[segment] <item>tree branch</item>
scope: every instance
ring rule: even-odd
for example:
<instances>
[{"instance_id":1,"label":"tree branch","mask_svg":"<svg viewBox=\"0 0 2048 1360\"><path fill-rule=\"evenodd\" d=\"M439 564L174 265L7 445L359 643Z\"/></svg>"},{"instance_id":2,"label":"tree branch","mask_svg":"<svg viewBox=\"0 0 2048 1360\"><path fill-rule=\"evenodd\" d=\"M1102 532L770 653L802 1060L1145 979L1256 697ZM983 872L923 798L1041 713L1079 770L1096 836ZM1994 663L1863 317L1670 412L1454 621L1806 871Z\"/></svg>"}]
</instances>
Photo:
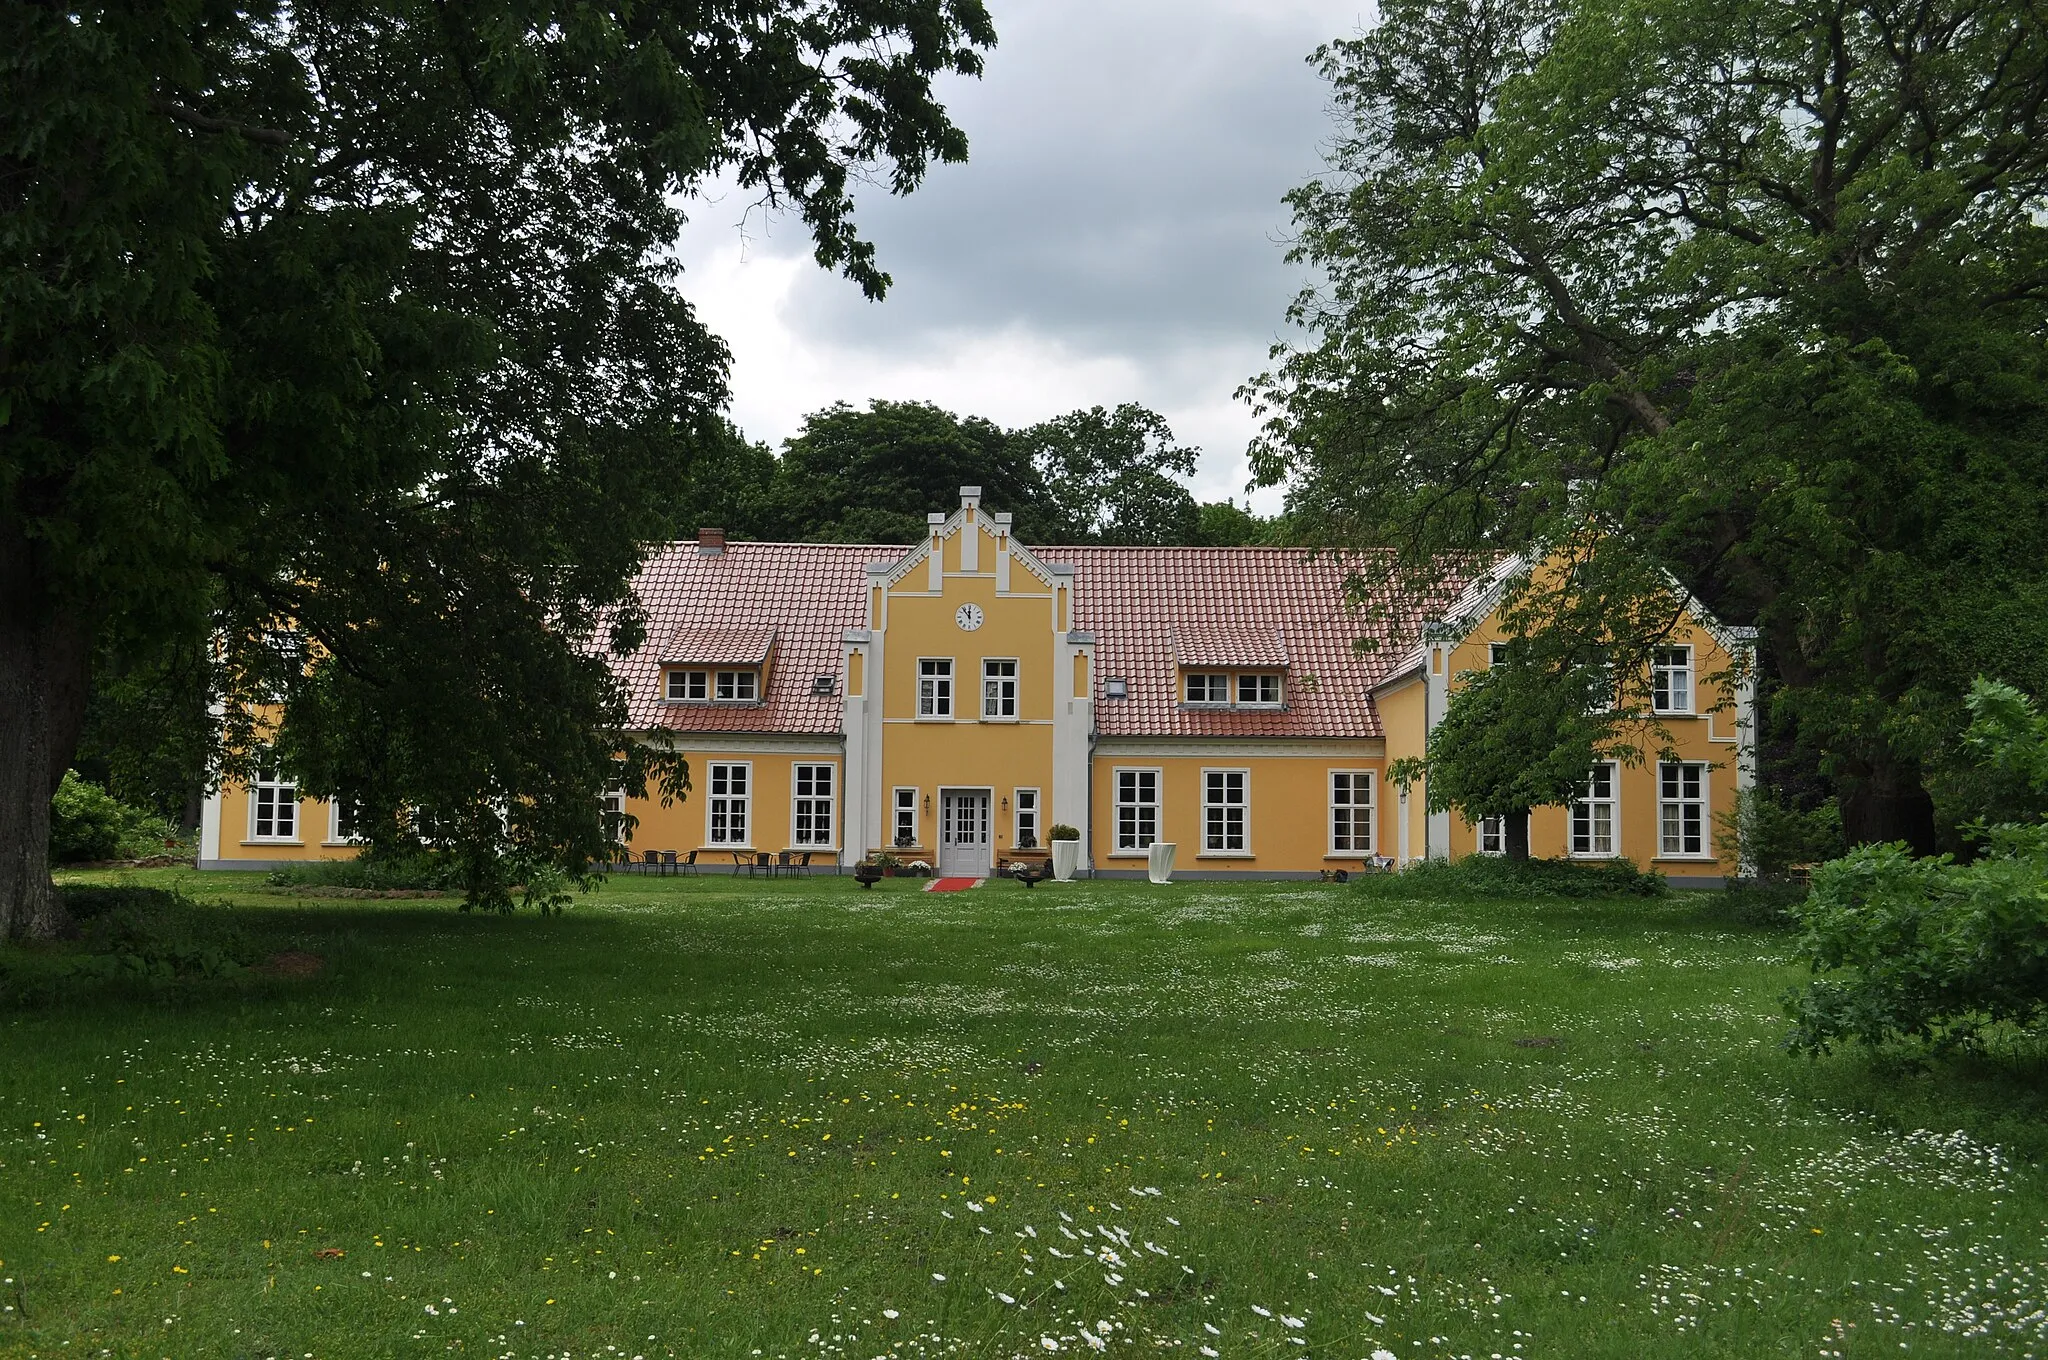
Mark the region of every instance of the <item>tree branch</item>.
<instances>
[{"instance_id":1,"label":"tree branch","mask_svg":"<svg viewBox=\"0 0 2048 1360\"><path fill-rule=\"evenodd\" d=\"M290 146L293 136L286 131L208 115L182 104L159 97L151 97L150 109L196 130L213 134L234 133L252 141L280 147Z\"/></svg>"}]
</instances>

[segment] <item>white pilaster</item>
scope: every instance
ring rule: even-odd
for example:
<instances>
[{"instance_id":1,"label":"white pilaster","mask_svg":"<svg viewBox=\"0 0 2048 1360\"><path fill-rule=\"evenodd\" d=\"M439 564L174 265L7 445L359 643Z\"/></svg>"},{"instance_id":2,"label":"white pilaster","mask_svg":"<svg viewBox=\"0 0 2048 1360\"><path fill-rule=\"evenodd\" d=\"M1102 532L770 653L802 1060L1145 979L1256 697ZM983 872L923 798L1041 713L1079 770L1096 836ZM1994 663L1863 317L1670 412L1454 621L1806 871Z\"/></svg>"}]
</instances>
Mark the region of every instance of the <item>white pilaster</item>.
<instances>
[{"instance_id":1,"label":"white pilaster","mask_svg":"<svg viewBox=\"0 0 2048 1360\"><path fill-rule=\"evenodd\" d=\"M868 835L872 786L878 777L868 769L874 758L867 719L868 688L872 681L872 668L867 656L867 630L846 630L842 639L844 769L842 775L841 845L843 862L853 862L865 856L874 846ZM862 680L860 693L855 694L851 682L855 656L861 659Z\"/></svg>"},{"instance_id":2,"label":"white pilaster","mask_svg":"<svg viewBox=\"0 0 2048 1360\"><path fill-rule=\"evenodd\" d=\"M1429 653L1429 669L1424 676L1427 731L1431 734L1446 712L1448 705L1450 646L1432 643ZM1440 812L1425 812L1421 856L1427 858L1448 858L1451 812L1447 809Z\"/></svg>"},{"instance_id":3,"label":"white pilaster","mask_svg":"<svg viewBox=\"0 0 2048 1360\"><path fill-rule=\"evenodd\" d=\"M942 530L947 517L937 512L931 512L928 516L928 588L933 594L943 593L943 574L944 570Z\"/></svg>"}]
</instances>

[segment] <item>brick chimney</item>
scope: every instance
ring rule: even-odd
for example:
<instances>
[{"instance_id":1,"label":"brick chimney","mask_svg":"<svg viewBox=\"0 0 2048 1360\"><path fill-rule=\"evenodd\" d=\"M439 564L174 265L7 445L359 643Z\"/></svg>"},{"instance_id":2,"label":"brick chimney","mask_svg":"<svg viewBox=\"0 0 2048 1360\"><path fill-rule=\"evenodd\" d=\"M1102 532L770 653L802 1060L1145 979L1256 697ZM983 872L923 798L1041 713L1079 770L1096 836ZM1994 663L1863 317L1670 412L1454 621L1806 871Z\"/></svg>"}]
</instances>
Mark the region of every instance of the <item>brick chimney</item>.
<instances>
[{"instance_id":1,"label":"brick chimney","mask_svg":"<svg viewBox=\"0 0 2048 1360\"><path fill-rule=\"evenodd\" d=\"M720 527L700 527L698 531L698 551L700 556L721 556L726 552L725 530Z\"/></svg>"}]
</instances>

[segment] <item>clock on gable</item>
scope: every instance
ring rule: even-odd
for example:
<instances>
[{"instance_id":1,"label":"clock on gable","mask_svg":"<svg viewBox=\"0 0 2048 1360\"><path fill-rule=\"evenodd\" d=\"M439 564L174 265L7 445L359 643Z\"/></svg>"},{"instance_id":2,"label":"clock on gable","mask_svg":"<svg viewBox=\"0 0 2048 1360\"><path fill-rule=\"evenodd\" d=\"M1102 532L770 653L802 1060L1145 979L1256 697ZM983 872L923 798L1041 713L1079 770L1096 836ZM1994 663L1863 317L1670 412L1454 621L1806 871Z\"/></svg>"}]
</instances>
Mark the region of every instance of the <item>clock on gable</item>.
<instances>
[{"instance_id":1,"label":"clock on gable","mask_svg":"<svg viewBox=\"0 0 2048 1360\"><path fill-rule=\"evenodd\" d=\"M973 603L965 603L957 610L955 616L956 626L965 631L973 631L981 627L984 621L984 614L980 606Z\"/></svg>"}]
</instances>

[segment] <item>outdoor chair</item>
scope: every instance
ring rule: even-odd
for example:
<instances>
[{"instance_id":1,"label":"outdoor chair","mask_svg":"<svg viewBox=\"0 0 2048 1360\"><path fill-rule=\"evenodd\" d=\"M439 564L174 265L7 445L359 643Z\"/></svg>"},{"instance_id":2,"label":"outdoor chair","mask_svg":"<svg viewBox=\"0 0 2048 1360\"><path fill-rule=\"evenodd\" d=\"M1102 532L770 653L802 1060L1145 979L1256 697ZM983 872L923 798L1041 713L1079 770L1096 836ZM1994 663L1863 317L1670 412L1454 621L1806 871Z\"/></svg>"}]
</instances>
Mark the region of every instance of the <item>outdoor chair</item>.
<instances>
[{"instance_id":1,"label":"outdoor chair","mask_svg":"<svg viewBox=\"0 0 2048 1360\"><path fill-rule=\"evenodd\" d=\"M802 852L796 856L792 869L793 873L800 872L807 875L810 868L813 852Z\"/></svg>"},{"instance_id":2,"label":"outdoor chair","mask_svg":"<svg viewBox=\"0 0 2048 1360\"><path fill-rule=\"evenodd\" d=\"M686 871L693 875L698 874L698 850L691 850L677 862L679 872Z\"/></svg>"},{"instance_id":3,"label":"outdoor chair","mask_svg":"<svg viewBox=\"0 0 2048 1360\"><path fill-rule=\"evenodd\" d=\"M661 852L662 873L666 874L676 872L678 861L678 852L674 850L666 850Z\"/></svg>"},{"instance_id":4,"label":"outdoor chair","mask_svg":"<svg viewBox=\"0 0 2048 1360\"><path fill-rule=\"evenodd\" d=\"M660 851L650 849L643 852L643 873L647 872L660 873Z\"/></svg>"}]
</instances>

